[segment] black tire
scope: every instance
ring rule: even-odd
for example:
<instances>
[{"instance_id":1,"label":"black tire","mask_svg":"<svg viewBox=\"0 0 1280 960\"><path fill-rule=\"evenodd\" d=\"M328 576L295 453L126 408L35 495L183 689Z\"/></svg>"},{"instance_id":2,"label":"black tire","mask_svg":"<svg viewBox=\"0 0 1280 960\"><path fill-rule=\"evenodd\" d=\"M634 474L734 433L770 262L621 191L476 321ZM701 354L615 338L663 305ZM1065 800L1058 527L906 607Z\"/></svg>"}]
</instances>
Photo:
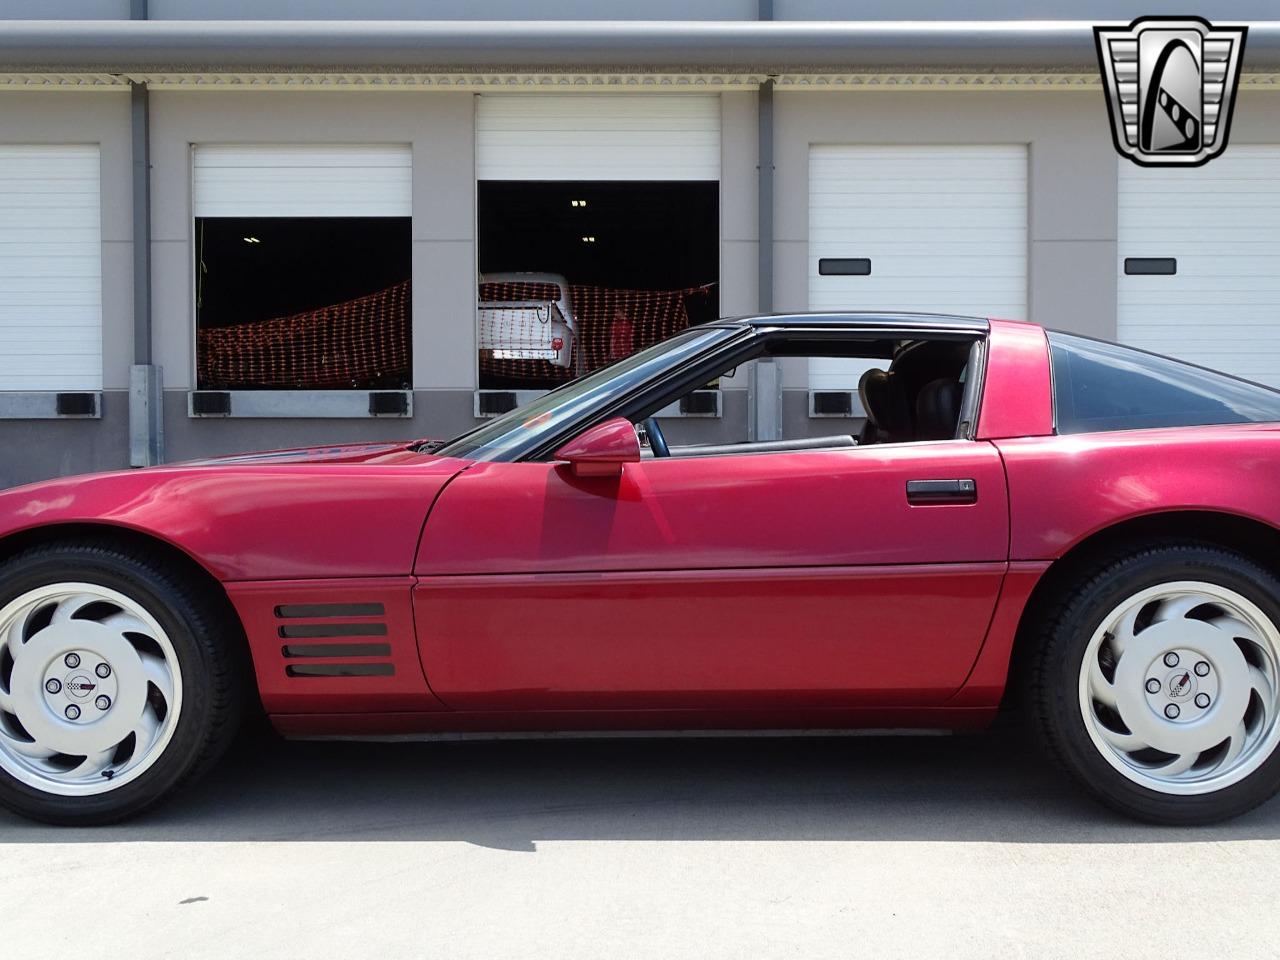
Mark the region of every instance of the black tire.
<instances>
[{"instance_id":1,"label":"black tire","mask_svg":"<svg viewBox=\"0 0 1280 960\"><path fill-rule=\"evenodd\" d=\"M182 708L170 739L157 759L140 776L108 792L85 796L63 796L36 789L0 768L0 805L29 818L59 825L98 825L121 821L144 812L208 771L222 755L237 732L248 698L248 667L242 631L225 598L194 578L184 577L180 566L165 562L142 550L101 539L48 543L17 553L0 566L0 608L32 589L59 582L82 582L106 587L128 596L153 616L166 631L182 672Z\"/></svg>"},{"instance_id":2,"label":"black tire","mask_svg":"<svg viewBox=\"0 0 1280 960\"><path fill-rule=\"evenodd\" d=\"M1181 796L1153 790L1126 777L1108 762L1090 737L1079 703L1080 671L1090 639L1109 613L1131 596L1162 583L1184 580L1201 581L1229 589L1252 601L1274 624L1280 624L1280 579L1248 558L1213 546L1191 543L1162 543L1099 562L1053 602L1040 624L1030 681L1030 700L1038 721L1039 733L1051 757L1088 791L1111 808L1142 821L1166 825L1200 825L1224 820L1244 813L1271 798L1280 788L1280 749L1244 779L1216 792Z\"/></svg>"}]
</instances>

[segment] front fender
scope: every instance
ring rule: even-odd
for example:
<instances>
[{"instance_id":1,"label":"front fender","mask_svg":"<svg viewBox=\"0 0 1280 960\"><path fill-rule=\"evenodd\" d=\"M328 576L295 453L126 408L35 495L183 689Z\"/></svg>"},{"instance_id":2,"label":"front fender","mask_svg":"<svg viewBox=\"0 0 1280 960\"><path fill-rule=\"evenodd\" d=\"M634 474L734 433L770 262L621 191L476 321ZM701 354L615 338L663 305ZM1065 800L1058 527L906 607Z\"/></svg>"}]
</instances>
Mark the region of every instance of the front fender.
<instances>
[{"instance_id":1,"label":"front fender","mask_svg":"<svg viewBox=\"0 0 1280 960\"><path fill-rule=\"evenodd\" d=\"M467 464L453 459L424 457L411 462L371 464L316 463L271 465L177 466L61 479L0 491L0 540L36 528L88 523L124 527L159 538L184 551L222 581L409 575L425 517L441 488Z\"/></svg>"}]
</instances>

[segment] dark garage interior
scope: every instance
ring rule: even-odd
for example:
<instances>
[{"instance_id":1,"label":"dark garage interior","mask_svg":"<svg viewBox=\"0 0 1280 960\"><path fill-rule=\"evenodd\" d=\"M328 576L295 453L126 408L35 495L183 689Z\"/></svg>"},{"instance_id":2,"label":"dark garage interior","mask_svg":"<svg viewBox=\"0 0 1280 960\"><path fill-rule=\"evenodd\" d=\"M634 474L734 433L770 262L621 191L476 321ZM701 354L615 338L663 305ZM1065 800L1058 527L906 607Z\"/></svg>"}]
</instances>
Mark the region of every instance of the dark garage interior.
<instances>
[{"instance_id":1,"label":"dark garage interior","mask_svg":"<svg viewBox=\"0 0 1280 960\"><path fill-rule=\"evenodd\" d=\"M477 184L478 256L480 274L529 272L562 275L573 290L585 363L579 373L615 358L620 324L629 323L616 305L621 298L647 306L645 317L626 338L630 349L639 349L688 325L715 319L719 313L719 184L714 181L674 182L593 181L589 182L481 181ZM491 364L481 357L481 389L547 389L571 375L536 361ZM603 314L594 316L583 309L588 299L609 304ZM624 292L652 291L652 297Z\"/></svg>"}]
</instances>

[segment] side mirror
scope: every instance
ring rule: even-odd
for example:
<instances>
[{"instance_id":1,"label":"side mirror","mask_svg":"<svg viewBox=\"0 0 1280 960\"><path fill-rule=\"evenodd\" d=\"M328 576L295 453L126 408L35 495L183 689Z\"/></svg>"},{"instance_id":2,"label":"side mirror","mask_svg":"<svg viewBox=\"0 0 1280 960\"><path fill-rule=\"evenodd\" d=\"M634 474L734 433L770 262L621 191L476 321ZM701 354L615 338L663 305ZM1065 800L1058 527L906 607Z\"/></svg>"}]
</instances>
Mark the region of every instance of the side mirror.
<instances>
[{"instance_id":1,"label":"side mirror","mask_svg":"<svg viewBox=\"0 0 1280 960\"><path fill-rule=\"evenodd\" d=\"M627 419L618 417L597 425L560 447L554 454L555 459L568 462L577 477L621 477L624 463L639 462L641 458L640 445L635 429Z\"/></svg>"}]
</instances>

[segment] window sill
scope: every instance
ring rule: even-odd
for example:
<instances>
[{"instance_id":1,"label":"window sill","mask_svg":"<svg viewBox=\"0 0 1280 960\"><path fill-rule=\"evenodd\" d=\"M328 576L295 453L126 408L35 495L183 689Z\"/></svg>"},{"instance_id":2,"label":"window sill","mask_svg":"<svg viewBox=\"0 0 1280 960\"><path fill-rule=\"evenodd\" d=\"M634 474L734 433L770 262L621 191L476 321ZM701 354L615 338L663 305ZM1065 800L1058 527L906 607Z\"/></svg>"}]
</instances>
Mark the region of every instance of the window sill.
<instances>
[{"instance_id":1,"label":"window sill","mask_svg":"<svg viewBox=\"0 0 1280 960\"><path fill-rule=\"evenodd\" d=\"M87 419L101 419L102 399L101 391L0 392L0 420Z\"/></svg>"},{"instance_id":2,"label":"window sill","mask_svg":"<svg viewBox=\"0 0 1280 960\"><path fill-rule=\"evenodd\" d=\"M409 390L295 390L273 391L235 390L227 391L199 390L188 392L188 417L199 419L255 418L296 419L409 418L413 416L413 392Z\"/></svg>"}]
</instances>

